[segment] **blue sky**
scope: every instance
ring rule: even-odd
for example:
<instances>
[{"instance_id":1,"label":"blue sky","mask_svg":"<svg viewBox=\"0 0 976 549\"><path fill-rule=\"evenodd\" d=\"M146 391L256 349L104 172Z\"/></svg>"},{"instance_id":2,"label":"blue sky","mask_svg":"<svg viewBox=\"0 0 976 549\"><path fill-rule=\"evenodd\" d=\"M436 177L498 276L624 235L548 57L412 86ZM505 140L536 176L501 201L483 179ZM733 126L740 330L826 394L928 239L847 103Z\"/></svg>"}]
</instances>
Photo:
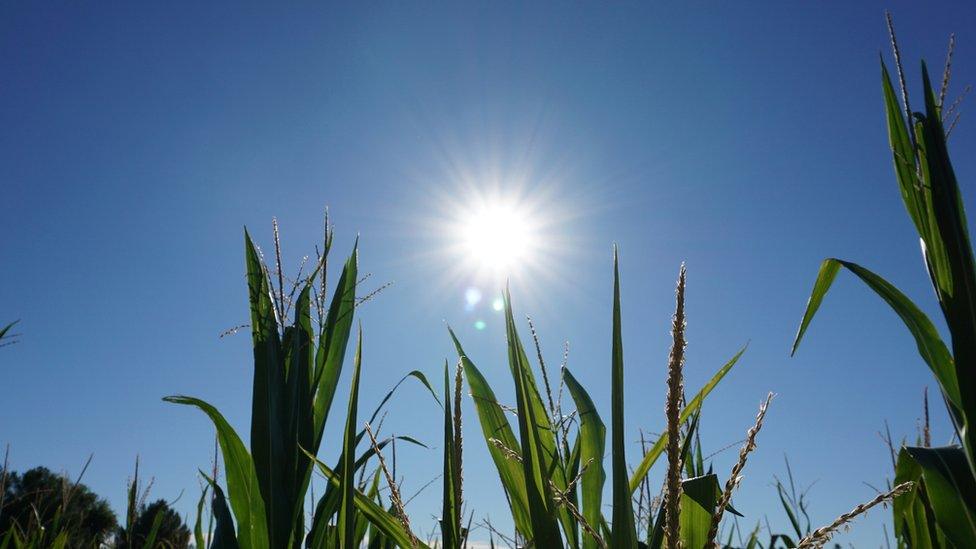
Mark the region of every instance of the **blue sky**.
<instances>
[{"instance_id":1,"label":"blue sky","mask_svg":"<svg viewBox=\"0 0 976 549\"><path fill-rule=\"evenodd\" d=\"M433 376L452 352L444 323L451 323L503 399L511 395L499 316L481 304L476 312L465 310L465 290L474 285L491 297L497 288L467 271L463 259L444 251L446 221L476 186L522 197L547 224L549 252L512 282L517 314L533 314L550 364L558 364L564 339L571 343L569 365L609 416L611 243L620 245L628 428L661 429L674 278L682 260L689 266L687 384L695 388L747 341L750 350L705 406L702 428L705 450L716 450L742 438L767 390L778 393L735 502L749 525L766 515L774 526L787 527L770 484L788 455L801 484L816 483L811 493L813 522L825 522L873 494L891 474L886 449L876 434L886 419L896 437L914 436L928 375L906 331L880 301L848 276L841 276L796 359L787 352L819 263L827 255L855 260L888 277L936 318L934 300L894 181L882 115L877 54L888 51L882 10L893 10L914 91L921 56L940 72L948 32L957 32L953 96L976 79L975 12L963 3L922 7L908 2L693 4L655 3L620 5L392 5L347 9L337 6L141 5L4 5L0 10L0 168L2 172L0 321L20 318L21 343L0 350L0 444L9 444L15 470L41 464L75 473L94 452L86 481L119 509L136 454L156 481L153 492L188 512L198 493L196 470L209 465L213 431L203 415L159 400L174 392L199 396L217 405L243 433L247 430L251 373L248 335L219 338L221 331L247 321L242 235L245 224L267 249L272 215L281 220L286 266L314 250L326 204L336 224L336 250L344 254L361 235L361 270L372 273L371 285L394 284L360 311L365 334L364 406L377 401L401 374L418 368ZM469 402L465 401L466 488L476 515L506 525L504 501ZM437 445L440 415L420 386L410 385L393 401L387 427ZM976 134L965 113L949 144L972 211ZM408 495L439 473L438 450L403 448L397 455ZM882 510L842 538L860 545L882 544ZM436 486L410 503L415 522L429 530L439 506ZM935 441L949 440L944 413L935 405ZM322 455L334 457L339 428L330 424ZM714 459L723 476L736 456L729 450Z\"/></svg>"}]
</instances>

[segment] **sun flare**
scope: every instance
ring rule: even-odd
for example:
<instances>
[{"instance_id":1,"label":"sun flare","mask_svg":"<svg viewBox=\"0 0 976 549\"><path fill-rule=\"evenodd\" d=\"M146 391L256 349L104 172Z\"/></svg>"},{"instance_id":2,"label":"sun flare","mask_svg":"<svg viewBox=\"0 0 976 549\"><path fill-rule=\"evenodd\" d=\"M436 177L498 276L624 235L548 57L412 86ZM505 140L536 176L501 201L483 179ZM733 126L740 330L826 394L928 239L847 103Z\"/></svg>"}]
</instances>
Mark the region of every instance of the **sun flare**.
<instances>
[{"instance_id":1,"label":"sun flare","mask_svg":"<svg viewBox=\"0 0 976 549\"><path fill-rule=\"evenodd\" d=\"M480 320L486 320L478 314L498 313L504 310L503 296L507 287L531 296L566 288L564 264L578 250L576 226L572 222L580 215L573 205L587 201L575 188L569 188L566 182L574 178L562 172L543 173L536 170L512 171L495 166L458 168L465 165L460 161L452 163L453 172L432 181L440 181L426 194L431 213L420 217L424 244L420 246L417 259L432 267L431 275L439 288L461 298L465 311Z\"/></svg>"},{"instance_id":2,"label":"sun flare","mask_svg":"<svg viewBox=\"0 0 976 549\"><path fill-rule=\"evenodd\" d=\"M527 260L536 244L536 236L526 217L528 212L522 212L514 205L499 201L480 205L465 215L462 222L461 233L462 244L468 260L482 270L500 274L508 274L522 262Z\"/></svg>"}]
</instances>

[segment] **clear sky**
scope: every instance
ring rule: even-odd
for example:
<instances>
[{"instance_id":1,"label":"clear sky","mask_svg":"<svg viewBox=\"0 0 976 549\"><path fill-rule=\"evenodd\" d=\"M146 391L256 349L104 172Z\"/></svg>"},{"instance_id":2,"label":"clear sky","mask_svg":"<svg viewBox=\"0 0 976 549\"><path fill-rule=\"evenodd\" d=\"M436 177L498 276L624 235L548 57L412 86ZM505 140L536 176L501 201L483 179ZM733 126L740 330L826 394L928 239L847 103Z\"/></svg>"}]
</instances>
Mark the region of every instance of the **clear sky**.
<instances>
[{"instance_id":1,"label":"clear sky","mask_svg":"<svg viewBox=\"0 0 976 549\"><path fill-rule=\"evenodd\" d=\"M789 455L795 474L811 491L813 521L823 523L872 495L891 473L886 449L876 433L887 419L895 437L914 437L928 375L906 330L880 300L843 273L795 359L787 352L819 263L826 255L856 260L886 276L938 318L914 234L895 185L882 114L878 54L888 49L882 10L893 10L913 89L918 94L917 61L923 56L940 73L949 32L957 32L953 92L976 80L976 14L971 5L872 2L668 3L575 6L495 4L401 4L350 10L335 6L268 7L208 4L4 4L0 11L0 321L20 320L21 343L0 350L0 444L9 444L15 470L41 464L76 474L90 452L95 456L85 480L119 509L136 454L156 481L153 492L188 513L199 492L196 471L210 463L213 431L203 414L160 401L174 392L199 396L217 405L243 434L247 431L251 376L249 335L219 338L221 331L248 321L243 264L243 226L268 250L272 215L281 221L287 266L314 250L326 204L337 227L335 250L344 255L361 234L361 271L374 273L367 285L394 284L359 311L365 331L363 405L370 408L402 373L419 368L437 379L445 357L454 360L444 323L451 323L502 399L512 399L500 316L487 306L497 289L452 250L451 220L471 199L473 189L515 197L545 226L534 265L512 278L516 315L533 314L550 364L558 364L564 339L571 343L569 365L609 418L611 244L620 244L628 429L661 430L674 279L682 260L689 269L687 385L696 388L746 341L750 350L705 406L701 427L706 453L741 439L767 390L778 392L735 502L749 525L765 516L778 529L788 528L770 484ZM465 482L475 513L507 525L504 501L469 400L465 400ZM441 415L419 385L407 385L393 402L386 427L438 445ZM971 212L976 206L975 130L967 103L949 145ZM398 457L408 495L441 472L439 451L401 447ZM843 540L878 547L888 511L877 511ZM436 485L409 504L416 523L429 530L440 507ZM942 407L934 398L935 441L948 441L949 431ZM334 460L341 429L330 424L322 456ZM723 478L735 457L734 449L714 458ZM487 297L466 311L465 293L474 286Z\"/></svg>"}]
</instances>

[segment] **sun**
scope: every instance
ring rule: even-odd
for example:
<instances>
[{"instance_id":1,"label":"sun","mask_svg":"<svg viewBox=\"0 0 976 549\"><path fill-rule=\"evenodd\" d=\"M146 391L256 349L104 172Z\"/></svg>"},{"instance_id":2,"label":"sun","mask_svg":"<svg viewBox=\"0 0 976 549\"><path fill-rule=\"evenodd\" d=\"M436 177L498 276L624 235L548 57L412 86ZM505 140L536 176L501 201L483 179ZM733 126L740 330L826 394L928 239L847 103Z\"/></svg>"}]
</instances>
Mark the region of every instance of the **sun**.
<instances>
[{"instance_id":1,"label":"sun","mask_svg":"<svg viewBox=\"0 0 976 549\"><path fill-rule=\"evenodd\" d=\"M487 323L486 318L477 315L502 312L504 308L503 296L506 288L512 288L523 295L540 295L566 287L565 262L578 251L575 221L579 214L570 206L577 203L578 195L567 191L562 179L493 168L461 171L425 192L427 215L418 215L421 241L415 260L431 270L424 276L442 293L461 297L465 312Z\"/></svg>"},{"instance_id":2,"label":"sun","mask_svg":"<svg viewBox=\"0 0 976 549\"><path fill-rule=\"evenodd\" d=\"M494 200L478 204L460 218L461 245L468 261L482 271L502 275L509 275L523 263L531 260L531 254L538 245L537 235L528 219L529 212L520 210L519 205L499 200Z\"/></svg>"}]
</instances>

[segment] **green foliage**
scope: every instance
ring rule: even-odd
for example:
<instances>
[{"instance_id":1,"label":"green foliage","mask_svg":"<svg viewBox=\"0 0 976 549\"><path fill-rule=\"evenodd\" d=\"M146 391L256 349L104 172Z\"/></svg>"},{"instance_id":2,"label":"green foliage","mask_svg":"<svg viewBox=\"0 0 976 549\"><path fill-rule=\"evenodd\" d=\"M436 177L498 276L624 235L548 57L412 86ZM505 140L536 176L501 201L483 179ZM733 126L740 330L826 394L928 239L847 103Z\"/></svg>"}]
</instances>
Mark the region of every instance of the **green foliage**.
<instances>
[{"instance_id":1,"label":"green foliage","mask_svg":"<svg viewBox=\"0 0 976 549\"><path fill-rule=\"evenodd\" d=\"M651 466L664 449L667 433L656 439L635 473L630 473L625 460L625 435L623 393L624 383L619 273L615 253L610 365L611 385L611 521L603 515L603 493L607 475L604 466L606 447L606 427L588 392L567 368L562 368L562 380L576 406L575 414L562 414L560 401L546 407L517 331L509 292L504 295L508 358L516 396L517 436L488 382L467 355L454 332L450 331L475 405L484 438L506 494L517 535L532 547L605 548L661 547L661 513L648 525L649 543L638 542L633 495L645 482ZM703 473L683 481L688 491L681 516L683 546L704 546L721 489L715 474ZM702 402L739 359L744 349L723 366L681 412L684 440L682 452L687 459L691 454L692 438ZM697 465L691 465L691 471L703 470L699 445ZM539 352L540 367L545 377L546 371ZM546 400L553 403L551 393Z\"/></svg>"},{"instance_id":2,"label":"green foliage","mask_svg":"<svg viewBox=\"0 0 976 549\"><path fill-rule=\"evenodd\" d=\"M451 391L451 384L447 360L444 366L444 408L443 461L442 481L443 485L442 502L442 512L440 520L441 532L441 545L445 548L456 549L461 547L463 538L461 522L462 507L461 480L462 476L460 446L462 441L456 436L457 430L456 419L453 414Z\"/></svg>"},{"instance_id":3,"label":"green foliage","mask_svg":"<svg viewBox=\"0 0 976 549\"><path fill-rule=\"evenodd\" d=\"M190 532L177 512L171 508L165 500L160 499L148 504L141 504L130 525L121 529L116 535L115 549L147 549L161 547L168 549L184 549L188 547L190 538Z\"/></svg>"},{"instance_id":4,"label":"green foliage","mask_svg":"<svg viewBox=\"0 0 976 549\"><path fill-rule=\"evenodd\" d=\"M140 494L139 463L137 458L134 475L129 484L127 502L126 523L118 528L113 543L114 549L184 549L189 546L190 532L177 512L171 508L165 500L159 499L148 505L144 502L148 495L148 488Z\"/></svg>"},{"instance_id":5,"label":"green foliage","mask_svg":"<svg viewBox=\"0 0 976 549\"><path fill-rule=\"evenodd\" d=\"M44 467L36 467L21 474L5 471L0 502L0 540L9 539L13 546L43 547L60 545L69 548L87 548L107 541L117 524L115 515L106 501L100 498L78 479L73 481L62 475L56 474Z\"/></svg>"},{"instance_id":6,"label":"green foliage","mask_svg":"<svg viewBox=\"0 0 976 549\"><path fill-rule=\"evenodd\" d=\"M626 453L624 415L624 380L619 273L617 251L615 248L613 265L614 271L612 317L611 384L612 476L612 533L611 546L615 549L623 549L635 546L637 541L636 529L628 479L628 471L626 463Z\"/></svg>"},{"instance_id":7,"label":"green foliage","mask_svg":"<svg viewBox=\"0 0 976 549\"><path fill-rule=\"evenodd\" d=\"M340 464L335 471L324 467L331 487L316 507L315 522L307 529L304 523L305 498L339 381L356 305L358 242L345 262L330 303L325 302L325 273L333 233L327 224L322 254L310 275L296 283L291 292L286 294L279 258L277 268L278 288L272 281L272 271L266 266L249 234L245 230L245 257L251 318L254 370L249 449L237 433L218 410L203 400L185 396L169 396L164 401L193 406L204 412L213 421L225 466L227 498L214 479L209 479L217 531L210 547L237 547L248 549L303 547L308 530L313 547L324 547L335 541L342 547L357 547L369 523L387 534L389 513L368 499L355 482L354 474L374 455L372 449L358 459L353 458L364 433L357 431L358 390L361 361L361 338L357 347ZM413 372L406 377L415 377L431 389L422 373ZM284 325L284 318L293 308L295 317L290 325ZM318 325L313 327L312 308L318 313ZM392 394L392 390L374 413L374 418ZM227 507L227 500L236 522L236 532ZM275 256L280 258L276 228ZM332 522L337 516L339 524L333 529ZM198 536L202 539L202 524Z\"/></svg>"},{"instance_id":8,"label":"green foliage","mask_svg":"<svg viewBox=\"0 0 976 549\"><path fill-rule=\"evenodd\" d=\"M582 499L583 518L591 525L600 524L603 520L601 511L603 491L606 475L603 464L606 435L606 428L590 396L568 369L563 368L563 378L576 407L579 423L580 460L585 467L580 483ZM599 545L598 540L588 532L583 531L583 549L596 549Z\"/></svg>"},{"instance_id":9,"label":"green foliage","mask_svg":"<svg viewBox=\"0 0 976 549\"><path fill-rule=\"evenodd\" d=\"M339 530L339 549L351 549L357 546L356 541L356 516L355 497L356 493L355 478L355 452L357 440L357 419L359 384L361 363L362 335L360 331L356 349L353 374L344 437L342 460L341 497L338 526Z\"/></svg>"},{"instance_id":10,"label":"green foliage","mask_svg":"<svg viewBox=\"0 0 976 549\"><path fill-rule=\"evenodd\" d=\"M924 62L922 68L925 112L912 112L903 88L904 103L900 105L885 64L881 62L882 88L895 173L904 203L921 241L924 261L950 336L950 345L945 344L933 323L910 299L883 278L856 263L830 258L822 264L793 346L794 353L841 267L855 274L893 309L913 335L920 355L938 383L961 446L941 448L906 448L900 453L896 468L896 481L915 480L914 490L894 502L895 534L903 547L966 547L976 545L976 379L976 267L960 190L949 158L940 99L945 93L935 94Z\"/></svg>"}]
</instances>

